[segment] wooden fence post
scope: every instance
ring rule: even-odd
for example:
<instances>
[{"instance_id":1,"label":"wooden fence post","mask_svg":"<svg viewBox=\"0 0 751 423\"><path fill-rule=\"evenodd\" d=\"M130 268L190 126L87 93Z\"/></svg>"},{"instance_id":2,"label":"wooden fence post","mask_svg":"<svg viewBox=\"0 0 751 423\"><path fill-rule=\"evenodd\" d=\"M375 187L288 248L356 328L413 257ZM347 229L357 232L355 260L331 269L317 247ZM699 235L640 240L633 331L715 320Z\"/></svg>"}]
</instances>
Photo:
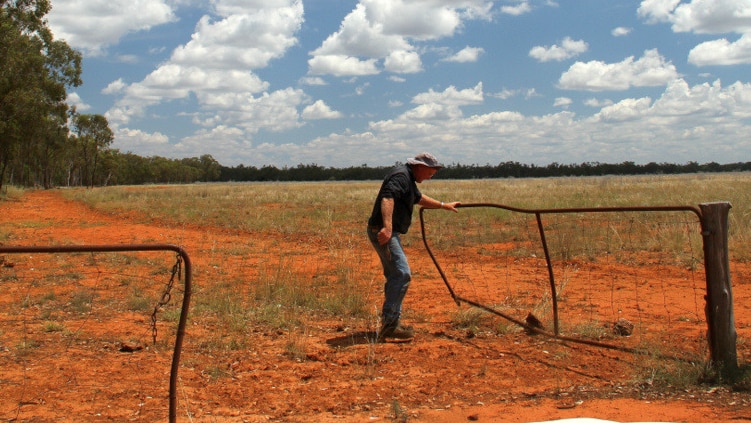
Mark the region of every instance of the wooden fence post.
<instances>
[{"instance_id":1,"label":"wooden fence post","mask_svg":"<svg viewBox=\"0 0 751 423\"><path fill-rule=\"evenodd\" d=\"M730 202L700 203L702 215L701 220L707 289L705 311L708 327L708 337L711 363L720 373L722 377L732 378L738 371L736 342L737 336L735 325L731 282L729 267L728 242L728 216L731 206Z\"/></svg>"}]
</instances>

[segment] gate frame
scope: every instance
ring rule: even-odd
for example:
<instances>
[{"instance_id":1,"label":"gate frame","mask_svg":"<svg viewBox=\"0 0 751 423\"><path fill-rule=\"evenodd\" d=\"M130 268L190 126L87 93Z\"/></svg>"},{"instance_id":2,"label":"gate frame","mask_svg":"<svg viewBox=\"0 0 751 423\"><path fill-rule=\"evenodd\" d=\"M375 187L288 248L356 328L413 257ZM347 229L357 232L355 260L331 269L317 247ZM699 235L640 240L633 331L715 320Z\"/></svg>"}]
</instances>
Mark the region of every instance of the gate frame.
<instances>
[{"instance_id":1,"label":"gate frame","mask_svg":"<svg viewBox=\"0 0 751 423\"><path fill-rule=\"evenodd\" d=\"M192 278L192 266L190 257L182 247L171 244L122 244L120 245L39 246L0 246L0 254L7 253L46 253L50 254L61 253L106 252L167 251L176 252L182 259L185 266L184 289L183 299L174 348L171 366L169 389L169 423L176 422L177 385L179 364L190 302Z\"/></svg>"},{"instance_id":2,"label":"gate frame","mask_svg":"<svg viewBox=\"0 0 751 423\"><path fill-rule=\"evenodd\" d=\"M553 310L554 329L552 333L526 323L489 307L456 295L428 244L425 231L424 212L427 208L421 208L419 213L422 237L426 249L450 293L451 297L459 306L461 302L480 308L504 318L532 332L546 335L553 338L631 352L639 352L633 349L617 347L604 343L563 336L559 332L557 296L553 268L545 236L542 214L629 212L692 212L698 217L703 241L705 275L706 279L705 311L708 329L707 333L710 353L710 364L722 378L732 378L738 375L737 350L736 342L737 334L735 326L729 265L728 244L728 214L731 207L730 202L715 202L703 203L698 206L648 206L536 209L527 209L492 203L473 203L459 204L457 208L487 207L504 209L509 211L535 215L548 270Z\"/></svg>"}]
</instances>

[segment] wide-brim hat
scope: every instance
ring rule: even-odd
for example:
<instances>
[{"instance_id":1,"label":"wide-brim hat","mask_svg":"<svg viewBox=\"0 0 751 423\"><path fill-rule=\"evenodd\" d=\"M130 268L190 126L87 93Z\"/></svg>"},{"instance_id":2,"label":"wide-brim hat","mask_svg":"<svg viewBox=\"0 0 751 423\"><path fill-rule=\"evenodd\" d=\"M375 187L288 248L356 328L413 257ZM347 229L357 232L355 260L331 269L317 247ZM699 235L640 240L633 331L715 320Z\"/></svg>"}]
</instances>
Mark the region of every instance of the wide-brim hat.
<instances>
[{"instance_id":1,"label":"wide-brim hat","mask_svg":"<svg viewBox=\"0 0 751 423\"><path fill-rule=\"evenodd\" d=\"M444 165L440 163L436 157L429 153L420 153L413 158L407 159L407 164L412 165L423 165L427 167L439 169L445 167Z\"/></svg>"}]
</instances>

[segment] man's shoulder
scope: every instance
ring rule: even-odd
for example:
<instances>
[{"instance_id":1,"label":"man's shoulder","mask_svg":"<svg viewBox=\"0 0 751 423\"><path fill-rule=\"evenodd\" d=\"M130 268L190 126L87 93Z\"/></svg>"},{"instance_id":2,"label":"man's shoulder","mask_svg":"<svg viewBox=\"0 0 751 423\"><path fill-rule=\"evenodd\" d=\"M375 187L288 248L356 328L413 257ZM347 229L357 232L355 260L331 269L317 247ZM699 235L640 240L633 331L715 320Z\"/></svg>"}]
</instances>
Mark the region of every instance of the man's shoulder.
<instances>
[{"instance_id":1,"label":"man's shoulder","mask_svg":"<svg viewBox=\"0 0 751 423\"><path fill-rule=\"evenodd\" d=\"M386 179L397 178L405 178L409 181L411 173L409 167L406 165L401 165L395 167L387 174Z\"/></svg>"}]
</instances>

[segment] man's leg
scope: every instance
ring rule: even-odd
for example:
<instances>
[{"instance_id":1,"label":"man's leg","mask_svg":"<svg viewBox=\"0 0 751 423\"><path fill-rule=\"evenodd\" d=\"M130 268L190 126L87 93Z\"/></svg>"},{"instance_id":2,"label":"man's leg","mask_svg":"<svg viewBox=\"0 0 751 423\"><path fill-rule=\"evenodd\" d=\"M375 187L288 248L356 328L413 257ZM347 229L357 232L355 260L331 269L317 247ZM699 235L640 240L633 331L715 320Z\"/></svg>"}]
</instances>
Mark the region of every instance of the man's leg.
<instances>
[{"instance_id":1,"label":"man's leg","mask_svg":"<svg viewBox=\"0 0 751 423\"><path fill-rule=\"evenodd\" d=\"M411 278L411 272L398 234L395 233L386 245L380 245L377 240L377 231L369 229L369 237L374 248L378 254L383 268L383 273L386 280L384 287L385 298L383 303L381 316L382 324L379 333L379 340L388 337L410 338L413 334L410 328L405 329L399 327L403 299L406 294Z\"/></svg>"},{"instance_id":2,"label":"man's leg","mask_svg":"<svg viewBox=\"0 0 751 423\"><path fill-rule=\"evenodd\" d=\"M401 315L403 300L407 292L411 279L411 271L400 239L399 234L394 234L387 244L388 248L388 265L383 267L389 271L384 273L386 280L384 288L385 294L385 298L382 310L382 317L384 325L389 328L397 328Z\"/></svg>"},{"instance_id":3,"label":"man's leg","mask_svg":"<svg viewBox=\"0 0 751 423\"><path fill-rule=\"evenodd\" d=\"M408 339L414 337L414 332L411 328L399 325L402 312L402 303L409 287L412 276L399 234L395 233L386 245L379 245L377 237L378 229L368 228L368 235L381 261L383 268L383 275L386 279L384 286L384 299L381 311L381 328L378 332L378 341L382 341L387 338Z\"/></svg>"}]
</instances>

